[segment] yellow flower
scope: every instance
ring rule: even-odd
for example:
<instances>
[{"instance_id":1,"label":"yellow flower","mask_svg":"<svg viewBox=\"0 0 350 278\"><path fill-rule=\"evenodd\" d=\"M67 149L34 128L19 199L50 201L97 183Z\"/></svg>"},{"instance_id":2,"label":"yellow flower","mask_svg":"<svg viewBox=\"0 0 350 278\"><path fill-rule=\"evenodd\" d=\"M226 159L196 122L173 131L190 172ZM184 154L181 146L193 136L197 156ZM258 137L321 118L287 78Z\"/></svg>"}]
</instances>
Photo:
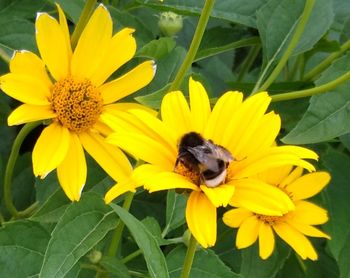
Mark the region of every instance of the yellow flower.
<instances>
[{"instance_id":1,"label":"yellow flower","mask_svg":"<svg viewBox=\"0 0 350 278\"><path fill-rule=\"evenodd\" d=\"M34 175L43 178L56 167L59 181L67 196L72 200L79 200L83 188L86 180L87 168L83 148L87 151L114 180L123 181L130 179L132 168L126 156L117 148L106 143L103 136L111 130L101 120L102 114L117 113L138 105L125 103L111 104L145 86L152 80L155 71L153 62L149 61L142 63L126 74L112 81L105 82L113 72L132 58L136 50L136 42L132 35L134 29L126 28L113 35L111 15L104 6L100 5L94 12L83 31L75 49L72 50L67 22L64 13L58 5L59 20L54 19L46 13L39 13L36 20L36 41L41 58L32 52L24 51L16 51L10 62L10 73L0 77L0 85L2 90L10 96L24 103L12 112L8 119L8 125L16 125L51 118L51 122L42 132L35 145L32 157Z\"/></svg>"},{"instance_id":2,"label":"yellow flower","mask_svg":"<svg viewBox=\"0 0 350 278\"><path fill-rule=\"evenodd\" d=\"M189 96L190 108L182 92L177 91L169 93L164 97L161 106L161 120L139 109L129 110L130 115L128 121L121 122L110 119L110 126L117 131L106 139L113 144L117 145L135 157L148 163L138 167L135 171L134 176L136 180L151 192L176 188L184 189L191 192L186 206L186 220L192 234L203 247L214 246L216 239L216 231L217 221L216 208L220 206L226 206L237 193L241 205L258 213L265 213L273 215L280 215L294 208L293 204L287 195L274 187L252 177L272 167L289 164L298 165L314 171L313 166L301 158L309 158L316 159L317 155L313 152L304 148L292 146L276 147L274 142L280 128L280 117L272 112L265 114L267 108L270 102L270 97L265 93L260 93L243 101L243 94L238 92L226 92L217 102L212 111L208 96L204 88L200 83L190 79L189 84ZM178 161L179 153L178 145L181 137L194 131L207 140L212 140L212 144L220 145L220 149L224 148L235 158L229 164L224 177L222 183L208 186L203 180L202 174L187 168ZM116 196L113 187L105 196L106 202L113 200Z\"/></svg>"},{"instance_id":3,"label":"yellow flower","mask_svg":"<svg viewBox=\"0 0 350 278\"><path fill-rule=\"evenodd\" d=\"M316 260L318 257L316 252L311 243L306 236L319 237L330 239L329 236L313 226L323 224L328 221L327 211L314 204L304 200L315 195L319 192L328 184L330 177L328 173L324 172L316 172L307 174L302 176L303 171L299 166L292 171L292 167L282 167L265 172L260 177L289 195L295 206L295 210L287 213L281 216L270 216L262 214L258 214L244 208L233 209L225 213L223 217L224 223L230 227L239 228L237 233L236 242L237 248L245 248L251 245L259 238L259 254L262 259L268 258L274 250L275 242L273 231L288 244L304 259Z\"/></svg>"}]
</instances>

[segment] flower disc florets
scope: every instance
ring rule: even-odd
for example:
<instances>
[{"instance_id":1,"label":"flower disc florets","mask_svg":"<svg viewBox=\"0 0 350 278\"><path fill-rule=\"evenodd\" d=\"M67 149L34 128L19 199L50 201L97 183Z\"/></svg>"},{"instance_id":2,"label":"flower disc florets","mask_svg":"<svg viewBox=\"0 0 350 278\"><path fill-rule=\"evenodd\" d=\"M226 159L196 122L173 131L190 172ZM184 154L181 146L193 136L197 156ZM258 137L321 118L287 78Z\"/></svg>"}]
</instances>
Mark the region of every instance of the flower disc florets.
<instances>
[{"instance_id":1,"label":"flower disc florets","mask_svg":"<svg viewBox=\"0 0 350 278\"><path fill-rule=\"evenodd\" d=\"M102 111L103 101L100 93L94 85L88 80L77 81L71 77L67 77L55 83L52 89L52 100L51 98L52 108L55 112L60 123L72 131L79 133L87 130L93 126L97 121Z\"/></svg>"}]
</instances>

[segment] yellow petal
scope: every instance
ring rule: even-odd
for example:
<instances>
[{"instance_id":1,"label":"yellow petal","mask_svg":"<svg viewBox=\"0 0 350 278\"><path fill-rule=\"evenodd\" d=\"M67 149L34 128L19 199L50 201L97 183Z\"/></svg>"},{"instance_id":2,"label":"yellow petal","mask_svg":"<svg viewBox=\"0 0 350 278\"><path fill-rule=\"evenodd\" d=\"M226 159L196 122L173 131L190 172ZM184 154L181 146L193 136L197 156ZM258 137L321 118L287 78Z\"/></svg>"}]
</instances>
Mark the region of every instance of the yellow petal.
<instances>
[{"instance_id":1,"label":"yellow petal","mask_svg":"<svg viewBox=\"0 0 350 278\"><path fill-rule=\"evenodd\" d=\"M52 84L47 73L44 62L36 55L34 53L27 51L23 50L21 51L15 51L14 55L9 64L11 73L21 74L28 75L32 77L36 80L40 80L40 81L45 87L49 88Z\"/></svg>"},{"instance_id":2,"label":"yellow petal","mask_svg":"<svg viewBox=\"0 0 350 278\"><path fill-rule=\"evenodd\" d=\"M296 207L295 211L291 212L290 213L291 217L297 221L301 223L304 223L310 225L318 225L326 223L328 220L328 214L326 210L312 203L305 201L298 201L295 203Z\"/></svg>"},{"instance_id":3,"label":"yellow petal","mask_svg":"<svg viewBox=\"0 0 350 278\"><path fill-rule=\"evenodd\" d=\"M322 238L331 239L330 236L321 231L313 226L302 223L297 222L297 218L295 222L293 219L287 219L287 223L303 234L309 236L314 237L318 237Z\"/></svg>"},{"instance_id":4,"label":"yellow petal","mask_svg":"<svg viewBox=\"0 0 350 278\"><path fill-rule=\"evenodd\" d=\"M240 226L237 233L236 240L236 245L238 249L245 248L251 245L257 240L259 231L259 226L260 228L261 222L256 219L258 218L254 215L245 219Z\"/></svg>"},{"instance_id":5,"label":"yellow petal","mask_svg":"<svg viewBox=\"0 0 350 278\"><path fill-rule=\"evenodd\" d=\"M207 124L211 111L209 99L207 93L205 89L201 83L197 81L194 81L190 76L189 83L189 92L191 112L193 124L194 131L199 132L197 133L203 134L205 128Z\"/></svg>"},{"instance_id":6,"label":"yellow petal","mask_svg":"<svg viewBox=\"0 0 350 278\"><path fill-rule=\"evenodd\" d=\"M155 110L143 105L136 103L131 103L129 102L125 103L119 102L117 103L106 105L103 107L106 108L111 109L117 111L127 111L133 109L140 109L146 111L151 114L151 115L156 116L158 115L158 111Z\"/></svg>"},{"instance_id":7,"label":"yellow petal","mask_svg":"<svg viewBox=\"0 0 350 278\"><path fill-rule=\"evenodd\" d=\"M80 133L79 136L84 148L94 159L105 171L109 175L116 181L129 179L132 173L132 167L129 161L124 153L118 148L107 143L105 139L101 135L91 132L87 132L83 133Z\"/></svg>"},{"instance_id":8,"label":"yellow petal","mask_svg":"<svg viewBox=\"0 0 350 278\"><path fill-rule=\"evenodd\" d=\"M59 19L59 23L64 34L65 38L66 46L68 54L69 62L72 56L72 49L71 45L70 36L69 30L67 22L65 15L63 11L58 3L56 3L56 6L58 11Z\"/></svg>"},{"instance_id":9,"label":"yellow petal","mask_svg":"<svg viewBox=\"0 0 350 278\"><path fill-rule=\"evenodd\" d=\"M235 187L235 193L230 203L232 205L238 207L242 207L259 214L280 216L289 211L294 209L294 204L286 194L281 190L273 186L267 184L258 180L250 179L243 179L232 182Z\"/></svg>"},{"instance_id":10,"label":"yellow petal","mask_svg":"<svg viewBox=\"0 0 350 278\"><path fill-rule=\"evenodd\" d=\"M143 160L149 163L157 165L162 167L166 170L172 171L174 167L177 155L162 144L144 135L135 133L113 133L108 137L107 141L110 143L118 146L135 157Z\"/></svg>"},{"instance_id":11,"label":"yellow petal","mask_svg":"<svg viewBox=\"0 0 350 278\"><path fill-rule=\"evenodd\" d=\"M302 234L289 225L285 223L278 223L280 224L275 224L273 227L275 231L278 235L280 237L297 252L302 259L306 259L309 258L312 260L317 260L318 256L315 250L309 240Z\"/></svg>"},{"instance_id":12,"label":"yellow petal","mask_svg":"<svg viewBox=\"0 0 350 278\"><path fill-rule=\"evenodd\" d=\"M293 167L292 165L284 165L286 166L282 166L275 168L267 169L267 170L263 172L258 174L258 179L259 179L269 184L277 186L278 185L280 185L283 180L288 176L291 171Z\"/></svg>"},{"instance_id":13,"label":"yellow petal","mask_svg":"<svg viewBox=\"0 0 350 278\"><path fill-rule=\"evenodd\" d=\"M134 56L136 49L136 42L132 35L135 30L130 28L124 28L112 37L109 43L102 59L99 63L100 66L96 68L95 73L91 76L91 80L95 86L99 86L104 83L109 76L120 67L128 61Z\"/></svg>"},{"instance_id":14,"label":"yellow petal","mask_svg":"<svg viewBox=\"0 0 350 278\"><path fill-rule=\"evenodd\" d=\"M85 185L87 174L87 167L85 158L84 151L78 137L75 133L70 133L70 142L68 150L66 155L64 159L61 164L57 168L57 174L60 184L67 196L71 201L79 201L83 188Z\"/></svg>"},{"instance_id":15,"label":"yellow petal","mask_svg":"<svg viewBox=\"0 0 350 278\"><path fill-rule=\"evenodd\" d=\"M243 94L239 92L227 92L218 99L208 120L208 122L204 132L204 137L207 138L212 139L216 144L223 145L224 137L229 134L227 131L228 123L233 120L236 114L238 109L242 104Z\"/></svg>"},{"instance_id":16,"label":"yellow petal","mask_svg":"<svg viewBox=\"0 0 350 278\"><path fill-rule=\"evenodd\" d=\"M119 78L105 84L100 87L99 89L102 95L105 104L109 104L121 99L133 93L149 84L152 80L155 74L156 67L153 61L146 61L133 69Z\"/></svg>"},{"instance_id":17,"label":"yellow petal","mask_svg":"<svg viewBox=\"0 0 350 278\"><path fill-rule=\"evenodd\" d=\"M275 240L273 232L271 226L263 222L262 222L260 226L259 233L259 256L263 259L267 259L272 253L274 249L275 244Z\"/></svg>"},{"instance_id":18,"label":"yellow petal","mask_svg":"<svg viewBox=\"0 0 350 278\"><path fill-rule=\"evenodd\" d=\"M250 211L246 209L242 208L238 208L236 209L232 209L226 212L223 216L223 221L226 225L230 227L235 228L239 227L245 219L253 215L254 214Z\"/></svg>"},{"instance_id":19,"label":"yellow petal","mask_svg":"<svg viewBox=\"0 0 350 278\"><path fill-rule=\"evenodd\" d=\"M114 200L114 199L118 197L126 192L130 191L131 192L135 192L135 183L134 181L130 179L130 180L123 181L116 184L110 189L107 192L104 199L106 203L107 204Z\"/></svg>"},{"instance_id":20,"label":"yellow petal","mask_svg":"<svg viewBox=\"0 0 350 278\"><path fill-rule=\"evenodd\" d=\"M281 166L290 165L294 165L302 167L310 171L314 171L315 169L313 165L303 159L303 158L310 159L317 159L317 154L312 151L305 148L293 146L281 146L277 147L270 147L265 151L260 153L254 154L249 157L236 162L229 165L230 172L234 173L234 178L238 179L255 175L265 171L271 168L276 168Z\"/></svg>"},{"instance_id":21,"label":"yellow petal","mask_svg":"<svg viewBox=\"0 0 350 278\"><path fill-rule=\"evenodd\" d=\"M106 55L109 47L112 35L112 19L107 9L101 4L100 4L94 12L86 25L80 37L72 57L71 72L73 77L82 79L86 78L90 80L95 73L101 69L101 63Z\"/></svg>"},{"instance_id":22,"label":"yellow petal","mask_svg":"<svg viewBox=\"0 0 350 278\"><path fill-rule=\"evenodd\" d=\"M321 191L329 182L330 181L330 177L329 173L325 172L317 172L313 173L310 173L303 176L299 178L292 183L290 184L286 187L287 191L292 193L293 195L293 200L295 200L306 199L315 195Z\"/></svg>"},{"instance_id":23,"label":"yellow petal","mask_svg":"<svg viewBox=\"0 0 350 278\"><path fill-rule=\"evenodd\" d=\"M155 136L155 139L165 145L173 152L176 153L178 152L177 147L177 142L176 133L172 130L159 119L158 118L143 110L137 109L133 109L128 112L134 115L145 125L152 131Z\"/></svg>"},{"instance_id":24,"label":"yellow petal","mask_svg":"<svg viewBox=\"0 0 350 278\"><path fill-rule=\"evenodd\" d=\"M176 133L178 139L188 132L193 131L193 127L191 113L187 102L183 94L179 91L174 91L176 92L171 92L165 95L162 101L161 108L161 116L164 123L172 130Z\"/></svg>"},{"instance_id":25,"label":"yellow petal","mask_svg":"<svg viewBox=\"0 0 350 278\"><path fill-rule=\"evenodd\" d=\"M281 125L281 121L280 116L272 112L271 112L261 117L260 121L256 123L256 129L254 130L251 125L248 125L248 129L251 129L250 137L245 139L241 137L242 144L240 150L236 149L236 147L230 142L232 145L231 149L235 151L235 155L236 155L238 159L242 157L246 157L257 152L260 152L272 146L280 130Z\"/></svg>"},{"instance_id":26,"label":"yellow petal","mask_svg":"<svg viewBox=\"0 0 350 278\"><path fill-rule=\"evenodd\" d=\"M230 201L234 193L235 189L236 188L232 185L228 184L224 184L214 188L210 188L205 185L201 185L200 187L205 194L215 207L223 206L226 207Z\"/></svg>"},{"instance_id":27,"label":"yellow petal","mask_svg":"<svg viewBox=\"0 0 350 278\"><path fill-rule=\"evenodd\" d=\"M56 81L64 78L68 76L69 72L69 61L70 51L69 53L67 38L65 33L58 22L46 13L38 14L35 25L36 25L36 38L37 44L40 54L42 58L49 70L51 74Z\"/></svg>"},{"instance_id":28,"label":"yellow petal","mask_svg":"<svg viewBox=\"0 0 350 278\"><path fill-rule=\"evenodd\" d=\"M189 229L194 237L204 249L215 245L216 239L217 228L216 209L202 192L198 191L193 191L190 195L187 202L186 211L186 219Z\"/></svg>"},{"instance_id":29,"label":"yellow petal","mask_svg":"<svg viewBox=\"0 0 350 278\"><path fill-rule=\"evenodd\" d=\"M142 164L134 169L132 176L132 179L135 180L135 181L137 185L144 185L144 183L148 181L154 177L157 174L164 172L164 168L163 170L162 167L154 166L156 165L146 164Z\"/></svg>"},{"instance_id":30,"label":"yellow petal","mask_svg":"<svg viewBox=\"0 0 350 278\"><path fill-rule=\"evenodd\" d=\"M231 152L237 159L241 159L242 157L246 156L245 152L246 148L250 148L251 147L246 143L255 142L252 140L256 139L256 131L260 126L262 120L261 120L271 100L267 93L260 93L248 98L247 98L239 108L232 119L227 123L227 130L225 134L224 138L222 142L223 146L227 146Z\"/></svg>"},{"instance_id":31,"label":"yellow petal","mask_svg":"<svg viewBox=\"0 0 350 278\"><path fill-rule=\"evenodd\" d=\"M100 121L98 121L94 124L93 129L97 131L97 132L101 134L105 137L106 137L113 133L113 131L108 125L103 122L99 120Z\"/></svg>"},{"instance_id":32,"label":"yellow petal","mask_svg":"<svg viewBox=\"0 0 350 278\"><path fill-rule=\"evenodd\" d=\"M44 129L38 139L34 147L32 157L33 163L33 167L34 175L43 178L50 172L54 169L62 162L66 155L70 144L70 138L68 129L55 122Z\"/></svg>"},{"instance_id":33,"label":"yellow petal","mask_svg":"<svg viewBox=\"0 0 350 278\"><path fill-rule=\"evenodd\" d=\"M286 175L286 176L279 184L281 188L285 188L286 186L294 181L299 178L302 174L304 170L300 167L296 167L293 171L291 171L289 175Z\"/></svg>"},{"instance_id":34,"label":"yellow petal","mask_svg":"<svg viewBox=\"0 0 350 278\"><path fill-rule=\"evenodd\" d=\"M51 106L51 105L40 106L27 104L23 104L17 108L9 115L8 120L8 124L9 126L22 124L25 123L41 120L55 118L56 114L52 111Z\"/></svg>"},{"instance_id":35,"label":"yellow petal","mask_svg":"<svg viewBox=\"0 0 350 278\"><path fill-rule=\"evenodd\" d=\"M46 105L50 104L49 100L48 100L51 94L48 86L41 80L29 75L10 73L0 77L0 87L5 93L13 98L18 100L24 103L35 105Z\"/></svg>"},{"instance_id":36,"label":"yellow petal","mask_svg":"<svg viewBox=\"0 0 350 278\"><path fill-rule=\"evenodd\" d=\"M181 188L185 189L189 189L197 191L200 191L199 187L193 183L188 179L181 175L177 174L173 172L162 172L157 174L144 181L144 187L151 193L157 191L172 189Z\"/></svg>"}]
</instances>

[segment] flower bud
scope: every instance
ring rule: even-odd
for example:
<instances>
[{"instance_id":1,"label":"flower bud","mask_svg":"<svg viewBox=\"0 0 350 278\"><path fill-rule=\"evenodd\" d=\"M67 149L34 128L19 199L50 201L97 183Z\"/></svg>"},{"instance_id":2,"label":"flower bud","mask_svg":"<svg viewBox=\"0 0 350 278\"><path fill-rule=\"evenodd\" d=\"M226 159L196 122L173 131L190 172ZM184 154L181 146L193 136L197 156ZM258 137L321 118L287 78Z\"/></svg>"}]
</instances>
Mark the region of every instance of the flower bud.
<instances>
[{"instance_id":1,"label":"flower bud","mask_svg":"<svg viewBox=\"0 0 350 278\"><path fill-rule=\"evenodd\" d=\"M87 256L90 262L94 264L96 264L101 260L102 256L102 255L101 251L95 250L93 250L89 252Z\"/></svg>"},{"instance_id":2,"label":"flower bud","mask_svg":"<svg viewBox=\"0 0 350 278\"><path fill-rule=\"evenodd\" d=\"M170 11L168 12L164 12L160 14L160 19L159 17L158 25L162 33L166 36L172 37L176 34L182 29L183 25L183 20L182 16L177 14Z\"/></svg>"}]
</instances>

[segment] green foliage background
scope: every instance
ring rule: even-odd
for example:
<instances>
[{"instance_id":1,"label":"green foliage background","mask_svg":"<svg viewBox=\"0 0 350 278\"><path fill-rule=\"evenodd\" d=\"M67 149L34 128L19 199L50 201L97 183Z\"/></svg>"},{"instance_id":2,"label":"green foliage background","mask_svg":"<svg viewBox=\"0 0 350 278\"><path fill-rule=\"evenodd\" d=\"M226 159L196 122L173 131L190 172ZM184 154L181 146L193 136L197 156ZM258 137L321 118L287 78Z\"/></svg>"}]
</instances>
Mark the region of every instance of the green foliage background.
<instances>
[{"instance_id":1,"label":"green foliage background","mask_svg":"<svg viewBox=\"0 0 350 278\"><path fill-rule=\"evenodd\" d=\"M70 203L61 190L54 173L43 180L33 178L30 153L41 128L39 127L26 139L17 162L13 182L13 198L17 209L24 209L38 201L38 209L27 219L11 220L2 200L0 210L3 217L0 232L0 277L93 277L104 269L113 277L179 277L187 249L181 238L185 230L184 212L186 197L171 191L151 194L138 190L129 213L118 206L123 198L117 199L111 207L104 204L102 196L113 183L92 159L88 160L88 179L81 201L77 203ZM331 172L332 180L328 187L313 201L328 209L331 220L322 228L332 236L331 241L313 240L320 257L317 262L302 261L280 240L273 255L266 262L258 258L257 246L239 251L234 246L234 232L219 221L218 241L215 247L209 250L199 249L195 257L190 277L350 277L350 156L350 80L325 93L307 98L273 103L272 108L283 117L283 128L279 137L284 144L303 144L317 151L320 156L318 168ZM265 79L277 64L289 43L305 4L305 0L217 0L199 50L189 73L203 82L213 101L227 90L241 90L248 96L260 78ZM126 72L144 58L153 58L157 64L157 73L151 84L129 98L157 109L187 52L204 2L197 0L136 0L101 1L107 6L113 18L115 31L125 27L135 27L138 50L134 59L115 74ZM350 70L350 53L345 51L319 74L305 79L306 74L331 54L339 52L350 39L350 2L346 0L317 0L305 29L284 70L268 90L270 94L302 90L332 81ZM45 11L57 17L54 2L50 0L0 0L0 55L0 75L9 71L5 60L17 49L25 49L36 52L34 23L37 11ZM5 167L14 138L18 132L18 127L7 127L7 116L19 104L0 93L0 180L3 181ZM161 11L171 11L184 15L184 28L174 37L164 37L157 26ZM104 256L96 264L90 257L98 251L106 254L112 231L120 220L126 225L117 256ZM84 0L57 0L69 18L72 31L84 6ZM182 90L187 93L187 80L183 83ZM256 53L248 68L247 59Z\"/></svg>"}]
</instances>

